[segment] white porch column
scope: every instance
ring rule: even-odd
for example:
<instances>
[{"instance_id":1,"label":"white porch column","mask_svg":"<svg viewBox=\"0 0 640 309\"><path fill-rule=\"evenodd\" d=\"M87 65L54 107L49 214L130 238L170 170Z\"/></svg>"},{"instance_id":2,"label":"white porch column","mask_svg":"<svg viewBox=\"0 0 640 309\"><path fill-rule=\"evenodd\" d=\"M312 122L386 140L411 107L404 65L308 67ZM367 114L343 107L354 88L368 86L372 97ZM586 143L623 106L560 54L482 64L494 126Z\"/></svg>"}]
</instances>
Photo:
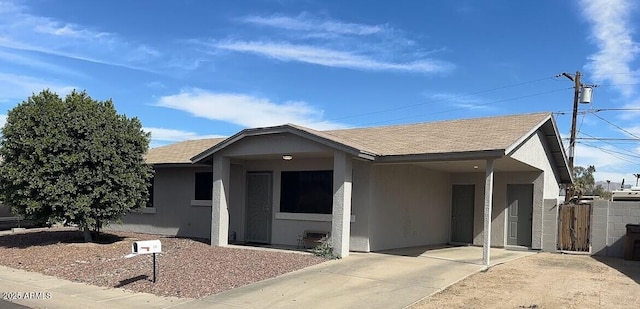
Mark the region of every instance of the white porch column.
<instances>
[{"instance_id":1,"label":"white porch column","mask_svg":"<svg viewBox=\"0 0 640 309\"><path fill-rule=\"evenodd\" d=\"M331 236L334 253L341 257L345 257L349 255L350 242L350 225L351 209L352 187L352 163L351 158L347 156L344 152L338 151L334 151L333 185L334 193L333 198L332 221L332 227Z\"/></svg>"},{"instance_id":2,"label":"white porch column","mask_svg":"<svg viewBox=\"0 0 640 309\"><path fill-rule=\"evenodd\" d=\"M484 229L483 236L484 234L483 255L483 264L488 267L490 264L490 251L491 229L492 207L493 187L493 183L494 173L493 171L494 159L488 159L486 163L485 191L484 214Z\"/></svg>"},{"instance_id":3,"label":"white porch column","mask_svg":"<svg viewBox=\"0 0 640 309\"><path fill-rule=\"evenodd\" d=\"M224 246L228 245L229 216L228 209L230 178L230 160L226 157L214 155L213 164L213 179L212 202L211 240L211 245L220 246Z\"/></svg>"}]
</instances>

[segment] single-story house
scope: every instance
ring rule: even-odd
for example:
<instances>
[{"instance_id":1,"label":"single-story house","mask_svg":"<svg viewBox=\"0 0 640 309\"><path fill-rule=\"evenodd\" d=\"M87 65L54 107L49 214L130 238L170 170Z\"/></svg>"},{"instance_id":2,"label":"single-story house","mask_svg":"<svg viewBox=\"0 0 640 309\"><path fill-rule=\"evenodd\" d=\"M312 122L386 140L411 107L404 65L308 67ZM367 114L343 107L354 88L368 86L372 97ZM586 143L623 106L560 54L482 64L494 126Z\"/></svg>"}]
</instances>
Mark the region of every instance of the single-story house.
<instances>
[{"instance_id":1,"label":"single-story house","mask_svg":"<svg viewBox=\"0 0 640 309\"><path fill-rule=\"evenodd\" d=\"M155 170L152 204L141 212L128 214L121 225L111 225L112 229L128 230L184 236L210 238L211 244L223 246L231 242L252 242L295 246L305 230L329 232L335 253L344 257L351 251L369 252L397 248L451 243L485 245L488 264L488 246L555 250L556 236L557 199L560 184L572 183L562 142L553 116L549 112L493 117L350 129L319 131L291 124L270 127L246 129L228 138L187 141L151 149L146 158Z\"/></svg>"}]
</instances>

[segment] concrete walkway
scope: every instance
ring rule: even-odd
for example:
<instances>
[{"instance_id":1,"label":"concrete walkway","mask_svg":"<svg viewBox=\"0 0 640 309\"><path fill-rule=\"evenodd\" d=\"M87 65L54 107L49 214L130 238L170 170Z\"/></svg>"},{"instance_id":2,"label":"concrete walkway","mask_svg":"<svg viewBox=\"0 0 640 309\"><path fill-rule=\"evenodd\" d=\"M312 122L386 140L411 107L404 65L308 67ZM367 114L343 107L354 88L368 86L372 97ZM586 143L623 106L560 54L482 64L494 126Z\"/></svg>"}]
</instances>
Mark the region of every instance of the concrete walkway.
<instances>
[{"instance_id":1,"label":"concrete walkway","mask_svg":"<svg viewBox=\"0 0 640 309\"><path fill-rule=\"evenodd\" d=\"M481 259L481 248L471 247L456 247L452 248L413 248L394 250L377 253L354 253L345 259L330 261L281 276L199 299L160 297L144 293L135 293L121 289L97 287L0 266L0 292L36 292L51 293L49 299L20 299L13 302L31 307L46 308L245 308L403 308L483 269L476 261ZM493 262L500 263L531 254L533 252L492 249Z\"/></svg>"}]
</instances>

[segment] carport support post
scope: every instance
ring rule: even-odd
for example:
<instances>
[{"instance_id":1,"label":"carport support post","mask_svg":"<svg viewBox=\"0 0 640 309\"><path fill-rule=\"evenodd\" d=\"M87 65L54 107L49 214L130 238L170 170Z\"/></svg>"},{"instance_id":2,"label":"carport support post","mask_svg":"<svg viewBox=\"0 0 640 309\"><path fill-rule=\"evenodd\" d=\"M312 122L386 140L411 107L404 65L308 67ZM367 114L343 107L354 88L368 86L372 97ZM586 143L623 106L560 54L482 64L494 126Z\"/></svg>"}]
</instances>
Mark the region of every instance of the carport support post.
<instances>
[{"instance_id":1,"label":"carport support post","mask_svg":"<svg viewBox=\"0 0 640 309\"><path fill-rule=\"evenodd\" d=\"M228 211L229 190L230 180L230 160L226 157L214 155L213 162L213 177L212 200L211 245L218 246L224 246L228 245L229 216Z\"/></svg>"},{"instance_id":2,"label":"carport support post","mask_svg":"<svg viewBox=\"0 0 640 309\"><path fill-rule=\"evenodd\" d=\"M484 234L483 253L483 265L488 267L490 264L490 251L491 229L492 206L493 186L494 170L493 172L494 164L494 159L488 159L486 163L485 191L484 214L484 229L483 236Z\"/></svg>"},{"instance_id":3,"label":"carport support post","mask_svg":"<svg viewBox=\"0 0 640 309\"><path fill-rule=\"evenodd\" d=\"M349 255L350 239L351 196L352 194L352 163L351 159L346 153L339 151L334 151L334 158L333 185L334 190L332 216L332 225L331 236L334 253L339 257L345 257Z\"/></svg>"}]
</instances>

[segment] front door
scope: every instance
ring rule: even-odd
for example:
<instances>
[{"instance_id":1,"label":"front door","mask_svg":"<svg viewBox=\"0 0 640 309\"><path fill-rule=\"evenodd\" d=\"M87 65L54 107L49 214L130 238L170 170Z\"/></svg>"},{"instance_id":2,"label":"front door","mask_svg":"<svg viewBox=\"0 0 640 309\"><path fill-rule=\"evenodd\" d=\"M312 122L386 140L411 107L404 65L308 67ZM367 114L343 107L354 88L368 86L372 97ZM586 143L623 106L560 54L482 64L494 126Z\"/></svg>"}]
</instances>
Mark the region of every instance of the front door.
<instances>
[{"instance_id":1,"label":"front door","mask_svg":"<svg viewBox=\"0 0 640 309\"><path fill-rule=\"evenodd\" d=\"M272 174L268 172L248 172L246 179L247 198L246 201L246 234L245 241L269 244L271 240L272 196Z\"/></svg>"},{"instance_id":2,"label":"front door","mask_svg":"<svg viewBox=\"0 0 640 309\"><path fill-rule=\"evenodd\" d=\"M532 221L533 199L533 184L512 184L507 186L508 212L508 218L507 245L511 245L531 247L532 239Z\"/></svg>"},{"instance_id":3,"label":"front door","mask_svg":"<svg viewBox=\"0 0 640 309\"><path fill-rule=\"evenodd\" d=\"M472 243L473 239L474 204L475 190L475 185L452 185L452 206L451 229L452 229L451 236L451 242L460 243Z\"/></svg>"}]
</instances>

